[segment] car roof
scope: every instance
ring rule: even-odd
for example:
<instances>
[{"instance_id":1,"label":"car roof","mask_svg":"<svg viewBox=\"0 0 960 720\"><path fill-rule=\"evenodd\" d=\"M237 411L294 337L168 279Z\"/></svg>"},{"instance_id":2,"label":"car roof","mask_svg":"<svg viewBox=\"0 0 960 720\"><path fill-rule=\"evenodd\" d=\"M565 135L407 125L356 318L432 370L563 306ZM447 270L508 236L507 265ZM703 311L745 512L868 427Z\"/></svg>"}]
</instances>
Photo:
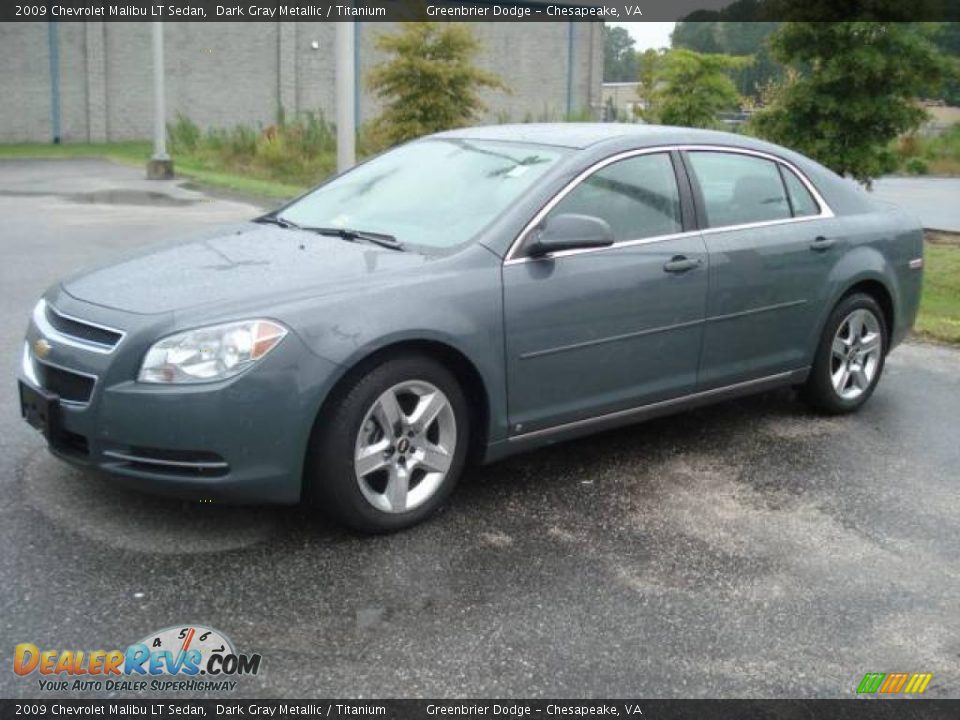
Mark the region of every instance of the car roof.
<instances>
[{"instance_id":1,"label":"car roof","mask_svg":"<svg viewBox=\"0 0 960 720\"><path fill-rule=\"evenodd\" d=\"M526 142L582 149L601 143L612 141L629 142L637 147L653 146L668 143L686 144L695 143L724 144L734 146L749 147L751 143L745 142L743 136L717 131L690 128L629 123L524 123L470 127L438 133L432 137L500 141Z\"/></svg>"}]
</instances>

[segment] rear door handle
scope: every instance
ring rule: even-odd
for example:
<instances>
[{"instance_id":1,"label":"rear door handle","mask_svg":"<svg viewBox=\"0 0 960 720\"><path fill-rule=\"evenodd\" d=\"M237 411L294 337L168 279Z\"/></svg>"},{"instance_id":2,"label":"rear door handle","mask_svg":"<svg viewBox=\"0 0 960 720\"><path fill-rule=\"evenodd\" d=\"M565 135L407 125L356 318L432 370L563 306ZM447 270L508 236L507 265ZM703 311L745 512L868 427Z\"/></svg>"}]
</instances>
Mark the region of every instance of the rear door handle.
<instances>
[{"instance_id":1,"label":"rear door handle","mask_svg":"<svg viewBox=\"0 0 960 720\"><path fill-rule=\"evenodd\" d=\"M810 249L814 251L821 252L830 249L835 243L834 239L819 236L813 240L810 245Z\"/></svg>"},{"instance_id":2,"label":"rear door handle","mask_svg":"<svg viewBox=\"0 0 960 720\"><path fill-rule=\"evenodd\" d=\"M669 273L680 274L697 268L701 266L702 260L698 258L689 258L679 255L674 257L663 266L664 271Z\"/></svg>"}]
</instances>

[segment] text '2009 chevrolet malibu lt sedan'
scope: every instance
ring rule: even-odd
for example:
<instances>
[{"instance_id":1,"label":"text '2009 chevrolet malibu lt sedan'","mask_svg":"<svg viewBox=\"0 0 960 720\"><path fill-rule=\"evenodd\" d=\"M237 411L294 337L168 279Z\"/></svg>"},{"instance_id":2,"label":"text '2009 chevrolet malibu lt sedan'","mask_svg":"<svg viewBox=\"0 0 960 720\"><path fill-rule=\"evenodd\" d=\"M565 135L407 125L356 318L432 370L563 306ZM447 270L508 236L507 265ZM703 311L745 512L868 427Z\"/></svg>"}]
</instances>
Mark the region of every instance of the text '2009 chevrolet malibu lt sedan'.
<instances>
[{"instance_id":1,"label":"text '2009 chevrolet malibu lt sedan'","mask_svg":"<svg viewBox=\"0 0 960 720\"><path fill-rule=\"evenodd\" d=\"M818 164L783 148L726 133L646 126L564 124L486 127L440 133L386 152L256 221L77 275L50 289L34 309L24 346L20 388L23 416L43 431L58 458L121 475L129 485L219 501L292 503L306 497L352 528L372 532L399 529L421 520L447 498L468 460L491 461L539 445L745 393L793 384L826 413L852 412L868 399L879 381L887 353L908 333L917 313L922 277L922 231L914 219L871 198Z\"/></svg>"}]
</instances>

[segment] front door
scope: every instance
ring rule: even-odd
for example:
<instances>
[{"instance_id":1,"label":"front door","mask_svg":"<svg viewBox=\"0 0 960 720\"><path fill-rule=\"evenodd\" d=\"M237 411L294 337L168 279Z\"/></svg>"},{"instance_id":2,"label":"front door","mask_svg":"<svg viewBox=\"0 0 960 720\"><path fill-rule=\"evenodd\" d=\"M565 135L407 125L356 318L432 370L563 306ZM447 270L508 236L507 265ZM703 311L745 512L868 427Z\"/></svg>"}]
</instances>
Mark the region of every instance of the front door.
<instances>
[{"instance_id":1,"label":"front door","mask_svg":"<svg viewBox=\"0 0 960 720\"><path fill-rule=\"evenodd\" d=\"M671 154L659 152L632 156L604 166L567 193L545 216L570 213L602 217L612 228L616 242L612 247L572 250L541 258L525 257L522 251L504 264L503 273L510 432L515 435L685 394L695 387L707 290L707 254L699 232L684 232L680 193Z\"/></svg>"}]
</instances>

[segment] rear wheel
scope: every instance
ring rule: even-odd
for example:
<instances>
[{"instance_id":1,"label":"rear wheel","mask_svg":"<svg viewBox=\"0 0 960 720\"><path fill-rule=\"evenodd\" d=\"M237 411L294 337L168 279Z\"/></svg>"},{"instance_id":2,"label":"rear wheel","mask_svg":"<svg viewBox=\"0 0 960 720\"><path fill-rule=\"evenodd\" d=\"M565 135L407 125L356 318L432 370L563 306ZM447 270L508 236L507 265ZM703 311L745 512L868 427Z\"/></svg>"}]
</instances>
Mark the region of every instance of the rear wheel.
<instances>
[{"instance_id":1,"label":"rear wheel","mask_svg":"<svg viewBox=\"0 0 960 720\"><path fill-rule=\"evenodd\" d=\"M865 294L854 294L842 300L833 311L824 329L811 372L804 389L806 397L813 405L826 412L837 414L855 411L867 401L874 391L882 373L888 342L888 334L882 310L874 298Z\"/></svg>"},{"instance_id":2,"label":"rear wheel","mask_svg":"<svg viewBox=\"0 0 960 720\"><path fill-rule=\"evenodd\" d=\"M354 380L332 399L332 407L319 422L312 439L307 472L312 498L330 517L350 527L363 532L387 532L411 526L431 514L450 494L463 469L470 430L469 415L464 395L453 375L443 365L428 357L414 355L391 358Z\"/></svg>"}]
</instances>

